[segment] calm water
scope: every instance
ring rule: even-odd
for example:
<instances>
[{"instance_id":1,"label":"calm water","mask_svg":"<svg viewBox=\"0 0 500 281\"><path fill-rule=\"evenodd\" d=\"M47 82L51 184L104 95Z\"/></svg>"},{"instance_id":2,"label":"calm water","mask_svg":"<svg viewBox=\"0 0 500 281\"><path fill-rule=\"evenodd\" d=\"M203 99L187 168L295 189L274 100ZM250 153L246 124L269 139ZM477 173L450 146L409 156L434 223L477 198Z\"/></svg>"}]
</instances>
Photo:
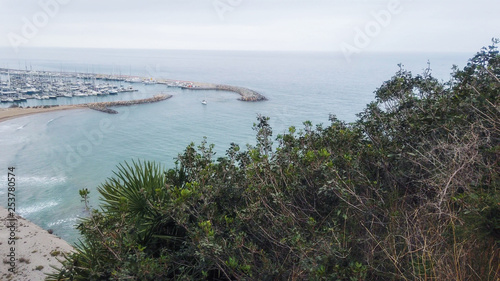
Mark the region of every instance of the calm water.
<instances>
[{"instance_id":1,"label":"calm water","mask_svg":"<svg viewBox=\"0 0 500 281\"><path fill-rule=\"evenodd\" d=\"M129 50L25 49L16 55L0 48L0 67L60 71L68 71L125 74L230 84L248 87L265 95L269 100L265 102L249 103L238 101L238 95L226 92L200 91L187 91L158 85L150 86L134 84L141 91L118 95L123 99L136 99L149 97L160 92L173 94L174 98L158 103L117 109L120 114L114 115L83 109L42 114L20 118L0 123L1 181L6 182L7 167L15 165L18 186L16 203L20 214L46 229L50 228L67 241L74 242L79 237L73 227L78 217L84 215L84 209L77 191L83 188L91 189L92 203L97 208L98 198L96 187L111 175L117 164L134 159L160 161L166 168L173 167L174 159L190 142L200 143L206 136L209 143L215 143L216 156L222 156L231 142L242 145L255 143L252 127L258 113L269 116L276 135L292 125L300 127L303 121L309 120L316 124L327 123L329 114L334 114L346 121L354 121L356 116L374 97L373 91L398 70L398 62L415 73L421 73L429 59L435 76L448 81L453 63L463 67L471 54L362 54L349 64L341 54L321 53L305 53ZM63 104L105 100L112 97L89 97L43 101L30 100L30 104L53 103ZM6 188L0 188L1 205L6 206ZM201 99L208 99L207 107L200 103Z\"/></svg>"}]
</instances>

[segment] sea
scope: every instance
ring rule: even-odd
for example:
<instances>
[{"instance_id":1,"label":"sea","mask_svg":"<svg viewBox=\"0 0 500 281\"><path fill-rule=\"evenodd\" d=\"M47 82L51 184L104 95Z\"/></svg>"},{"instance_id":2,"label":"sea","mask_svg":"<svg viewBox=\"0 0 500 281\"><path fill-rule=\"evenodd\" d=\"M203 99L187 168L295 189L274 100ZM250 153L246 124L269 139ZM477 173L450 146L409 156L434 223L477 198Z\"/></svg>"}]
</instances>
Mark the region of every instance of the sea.
<instances>
[{"instance_id":1,"label":"sea","mask_svg":"<svg viewBox=\"0 0 500 281\"><path fill-rule=\"evenodd\" d=\"M0 123L0 205L7 207L7 175L9 167L15 167L16 187L16 212L45 229L52 229L56 235L71 243L77 242L81 238L75 227L87 214L78 191L85 188L90 189L90 201L93 208L99 209L100 198L96 188L112 176L118 164L134 161L157 161L166 169L175 167L175 158L192 142L198 145L204 140L215 145L215 158L223 156L232 142L245 149L247 144L255 144L255 132L252 128L258 115L269 116L274 136L286 132L291 125L302 129L304 121L328 125L330 113L347 122L354 122L357 116L375 97L374 91L390 78L402 67L418 75L430 66L435 77L445 82L450 79L453 65L462 68L475 53L356 53L348 61L342 53L314 52L215 51L183 50L78 49L48 48L21 48L17 54L5 48L0 50L0 68L71 72L134 75L146 77L217 83L247 87L267 97L267 102L242 102L236 93L216 91L191 91L159 85L128 83L140 91L130 93L122 93L117 96L60 98L53 100L30 100L19 105L71 104L91 102L148 98L160 93L174 95L170 99L156 103L114 108L120 113L113 115L87 109L79 109L53 112L17 118ZM200 104L206 98L207 105ZM2 102L1 107L10 106Z\"/></svg>"}]
</instances>

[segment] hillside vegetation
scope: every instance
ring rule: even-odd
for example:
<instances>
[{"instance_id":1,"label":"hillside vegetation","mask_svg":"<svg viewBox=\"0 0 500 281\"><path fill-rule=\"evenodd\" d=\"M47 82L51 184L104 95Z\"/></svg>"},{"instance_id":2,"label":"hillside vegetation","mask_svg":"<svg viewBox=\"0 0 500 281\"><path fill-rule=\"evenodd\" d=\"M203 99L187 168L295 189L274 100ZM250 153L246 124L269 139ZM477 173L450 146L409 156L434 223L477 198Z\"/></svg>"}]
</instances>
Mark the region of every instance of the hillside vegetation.
<instances>
[{"instance_id":1,"label":"hillside vegetation","mask_svg":"<svg viewBox=\"0 0 500 281\"><path fill-rule=\"evenodd\" d=\"M451 81L443 83L432 77L430 69L419 75L414 75L402 68L376 91L376 99L359 114L356 122L348 124L332 116L328 125L313 125L307 121L301 129L291 127L287 133L274 137L267 117L259 116L255 126L257 144L243 149L232 143L224 156L215 160L213 146L204 141L198 146L191 144L178 157L175 169L165 170L158 164L151 162L135 162L119 165L115 175L100 186L101 206L78 225L83 239L77 246L77 252L64 260L50 280L500 280L500 243L499 140L500 58L496 39L493 44L477 53L462 71L454 67ZM88 189L79 192L87 204Z\"/></svg>"}]
</instances>

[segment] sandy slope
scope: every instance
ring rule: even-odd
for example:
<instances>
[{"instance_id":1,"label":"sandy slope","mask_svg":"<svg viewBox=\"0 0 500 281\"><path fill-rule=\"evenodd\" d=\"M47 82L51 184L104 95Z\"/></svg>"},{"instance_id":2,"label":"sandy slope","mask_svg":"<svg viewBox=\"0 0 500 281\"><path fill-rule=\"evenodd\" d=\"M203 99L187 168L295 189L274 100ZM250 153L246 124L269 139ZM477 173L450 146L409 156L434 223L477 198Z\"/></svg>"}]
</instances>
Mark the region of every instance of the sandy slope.
<instances>
[{"instance_id":1,"label":"sandy slope","mask_svg":"<svg viewBox=\"0 0 500 281\"><path fill-rule=\"evenodd\" d=\"M62 254L56 252L69 252L74 249L67 242L56 236L49 233L45 230L31 222L19 216L14 216L17 221L17 228L15 231L15 245L9 245L9 236L11 236L10 221L8 215L8 211L4 208L0 206L0 251L2 263L0 265L0 280L13 280L17 281L26 280L34 281L39 280L44 280L46 277L45 273L53 272L53 268L49 267L52 265L59 267L59 263L55 257L62 258ZM14 274L9 272L10 264L9 265L11 251L10 247L15 247L15 266L18 272Z\"/></svg>"}]
</instances>

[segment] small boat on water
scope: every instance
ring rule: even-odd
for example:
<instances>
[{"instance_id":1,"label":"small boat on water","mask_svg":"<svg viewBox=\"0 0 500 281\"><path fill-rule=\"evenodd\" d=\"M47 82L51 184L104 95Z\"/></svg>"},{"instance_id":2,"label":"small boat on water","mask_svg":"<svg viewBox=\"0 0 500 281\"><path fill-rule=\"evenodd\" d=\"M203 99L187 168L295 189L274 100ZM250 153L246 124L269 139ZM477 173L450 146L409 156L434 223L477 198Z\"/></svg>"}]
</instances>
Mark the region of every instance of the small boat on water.
<instances>
[{"instance_id":1,"label":"small boat on water","mask_svg":"<svg viewBox=\"0 0 500 281\"><path fill-rule=\"evenodd\" d=\"M201 103L204 105L207 105L207 101L205 100L204 99Z\"/></svg>"}]
</instances>

